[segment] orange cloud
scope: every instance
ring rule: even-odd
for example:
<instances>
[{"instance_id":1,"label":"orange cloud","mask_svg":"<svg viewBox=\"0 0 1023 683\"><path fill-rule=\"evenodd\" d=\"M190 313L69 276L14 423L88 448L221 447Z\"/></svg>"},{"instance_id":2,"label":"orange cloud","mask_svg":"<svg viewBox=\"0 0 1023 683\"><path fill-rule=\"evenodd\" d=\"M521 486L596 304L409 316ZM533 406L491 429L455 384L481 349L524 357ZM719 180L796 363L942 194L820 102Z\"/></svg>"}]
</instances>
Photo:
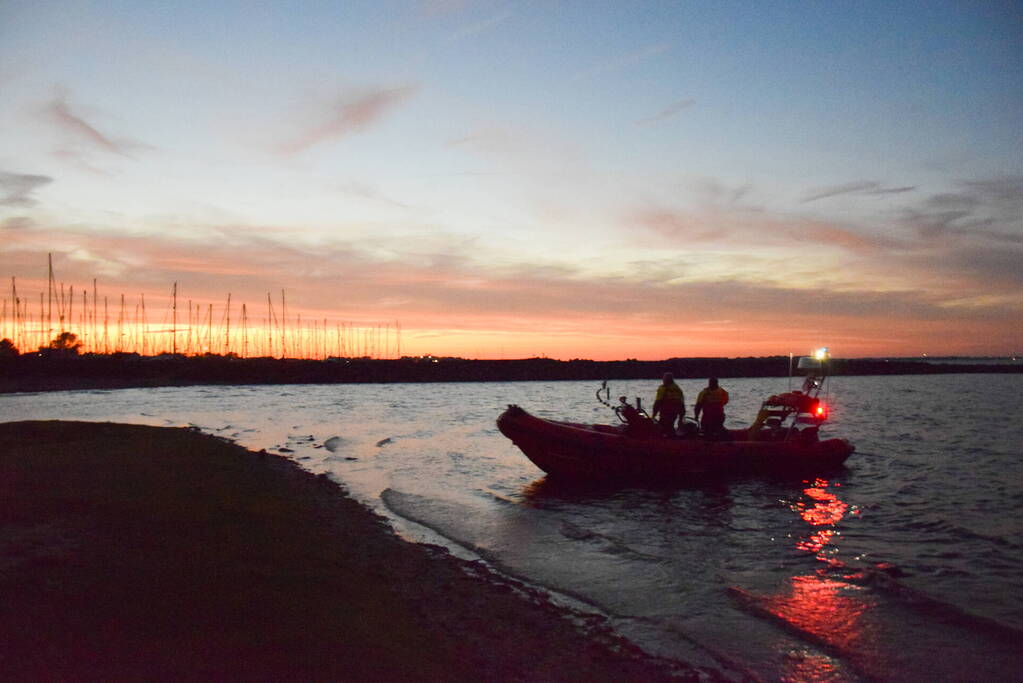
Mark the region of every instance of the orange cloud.
<instances>
[{"instance_id":1,"label":"orange cloud","mask_svg":"<svg viewBox=\"0 0 1023 683\"><path fill-rule=\"evenodd\" d=\"M211 226L188 237L167 233L156 236L65 227L50 230L30 221L7 221L5 249L0 255L0 272L17 276L26 291L45 286L46 253L53 252L59 278L81 291L99 276L101 293L116 298L122 292L165 305L173 282L178 282L179 300L221 306L230 292L235 306L247 303L254 310L264 310L268 291L276 303L285 289L290 314L301 314L304 320L347 322L400 321L407 340L406 351L452 355L648 358L703 355L763 355L784 353L827 342L843 356L932 353L1005 353L1013 351L1022 302L1009 294L1014 262L1009 251L931 251L833 226L814 225L806 234L885 268L897 266L915 271L940 268L927 282L950 279L950 286L879 290L869 278L840 289L811 287L796 275L771 281L754 279L678 280L679 268L657 260L614 276L591 276L569 266L530 263L502 254L502 266L493 265L475 244L435 237L420 243L406 237L393 244L334 241L303 245L276 228ZM984 286L976 280L996 272L1003 278L1000 287ZM985 299L982 294L1001 289L1003 296ZM788 239L804 250L806 243Z\"/></svg>"}]
</instances>

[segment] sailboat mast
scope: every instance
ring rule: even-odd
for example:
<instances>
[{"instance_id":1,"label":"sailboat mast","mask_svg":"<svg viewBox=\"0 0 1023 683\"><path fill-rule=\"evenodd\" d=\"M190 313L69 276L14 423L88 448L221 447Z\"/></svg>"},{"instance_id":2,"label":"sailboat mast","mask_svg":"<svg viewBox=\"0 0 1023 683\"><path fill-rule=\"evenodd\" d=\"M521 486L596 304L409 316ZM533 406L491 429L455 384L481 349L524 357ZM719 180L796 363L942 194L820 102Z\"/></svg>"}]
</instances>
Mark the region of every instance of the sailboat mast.
<instances>
[{"instance_id":1,"label":"sailboat mast","mask_svg":"<svg viewBox=\"0 0 1023 683\"><path fill-rule=\"evenodd\" d=\"M267 337L268 341L267 354L272 357L273 355L273 315L271 294L268 291L267 296L268 311L267 318Z\"/></svg>"},{"instance_id":2,"label":"sailboat mast","mask_svg":"<svg viewBox=\"0 0 1023 683\"><path fill-rule=\"evenodd\" d=\"M64 284L60 283L59 291L58 309L58 313L60 332L64 332L64 326L65 314L64 301L65 297L64 290Z\"/></svg>"},{"instance_id":3,"label":"sailboat mast","mask_svg":"<svg viewBox=\"0 0 1023 683\"><path fill-rule=\"evenodd\" d=\"M104 349L104 354L109 354L109 336L108 323L109 319L108 314L108 300L105 294L104 301L104 316L103 333L104 341L103 345Z\"/></svg>"},{"instance_id":4,"label":"sailboat mast","mask_svg":"<svg viewBox=\"0 0 1023 683\"><path fill-rule=\"evenodd\" d=\"M18 349L23 347L19 344L18 335L18 321L19 307L16 286L16 278L12 276L11 280L13 311L13 341Z\"/></svg>"},{"instance_id":5,"label":"sailboat mast","mask_svg":"<svg viewBox=\"0 0 1023 683\"><path fill-rule=\"evenodd\" d=\"M176 280L173 284L172 303L172 354L177 355L177 339L176 335L177 315L177 284Z\"/></svg>"},{"instance_id":6,"label":"sailboat mast","mask_svg":"<svg viewBox=\"0 0 1023 683\"><path fill-rule=\"evenodd\" d=\"M125 295L121 292L120 299L120 308L117 325L118 329L118 337L116 347L116 351L119 353L123 351L123 327L125 311Z\"/></svg>"},{"instance_id":7,"label":"sailboat mast","mask_svg":"<svg viewBox=\"0 0 1023 683\"><path fill-rule=\"evenodd\" d=\"M48 295L47 318L47 333L52 335L52 306L54 291L54 276L52 260L52 253L48 255Z\"/></svg>"},{"instance_id":8,"label":"sailboat mast","mask_svg":"<svg viewBox=\"0 0 1023 683\"><path fill-rule=\"evenodd\" d=\"M142 325L140 330L142 337L141 348L142 346L142 356L146 355L148 325L145 303L144 294L141 294L141 303Z\"/></svg>"},{"instance_id":9,"label":"sailboat mast","mask_svg":"<svg viewBox=\"0 0 1023 683\"><path fill-rule=\"evenodd\" d=\"M287 325L286 303L285 298L285 290L281 289L282 311L281 322L282 320L281 331L282 359L287 357L286 337Z\"/></svg>"},{"instance_id":10,"label":"sailboat mast","mask_svg":"<svg viewBox=\"0 0 1023 683\"><path fill-rule=\"evenodd\" d=\"M231 345L230 340L231 318L230 320L231 308L231 293L228 293L227 301L226 318L225 343L224 353L226 354L230 353Z\"/></svg>"}]
</instances>

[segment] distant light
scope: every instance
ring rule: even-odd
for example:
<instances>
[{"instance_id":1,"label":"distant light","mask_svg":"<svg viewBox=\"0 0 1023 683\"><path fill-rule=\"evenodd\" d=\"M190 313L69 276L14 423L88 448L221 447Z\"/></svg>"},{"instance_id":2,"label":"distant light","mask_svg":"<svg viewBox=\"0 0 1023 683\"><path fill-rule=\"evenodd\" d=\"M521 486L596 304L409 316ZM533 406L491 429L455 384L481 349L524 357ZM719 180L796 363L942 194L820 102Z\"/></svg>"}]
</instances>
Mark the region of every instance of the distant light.
<instances>
[{"instance_id":1,"label":"distant light","mask_svg":"<svg viewBox=\"0 0 1023 683\"><path fill-rule=\"evenodd\" d=\"M829 351L828 347L822 347L814 350L813 355L814 358L820 361L826 360L829 356Z\"/></svg>"}]
</instances>

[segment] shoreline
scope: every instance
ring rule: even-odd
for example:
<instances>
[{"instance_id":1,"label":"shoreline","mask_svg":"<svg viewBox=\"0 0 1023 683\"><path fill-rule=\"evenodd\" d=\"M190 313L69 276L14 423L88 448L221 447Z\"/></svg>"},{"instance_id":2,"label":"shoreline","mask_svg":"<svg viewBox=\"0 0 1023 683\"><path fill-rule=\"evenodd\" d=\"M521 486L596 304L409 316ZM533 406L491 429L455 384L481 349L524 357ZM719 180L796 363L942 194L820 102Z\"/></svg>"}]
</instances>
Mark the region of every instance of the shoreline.
<instances>
[{"instance_id":1,"label":"shoreline","mask_svg":"<svg viewBox=\"0 0 1023 683\"><path fill-rule=\"evenodd\" d=\"M496 574L482 563L458 559L441 548L404 542L380 517L349 497L342 486L306 471L292 461L186 429L82 422L0 422L0 586L10 598L0 609L0 671L11 680L110 679L184 680L301 678L306 680L595 681L725 680L717 671L649 656L614 633L604 618L556 605L540 590Z\"/></svg>"},{"instance_id":2,"label":"shoreline","mask_svg":"<svg viewBox=\"0 0 1023 683\"><path fill-rule=\"evenodd\" d=\"M185 357L181 356L89 355L81 356L52 353L0 358L0 393L93 389L107 389L207 385L403 383L456 382L659 380L665 371L680 379L760 377L787 377L790 373L789 357L731 358L676 358L659 361L599 361L581 360L561 361L544 358L509 360L469 360L457 358L353 359L310 360L262 358L244 359L227 356ZM1009 373L1023 373L1023 363L935 363L912 360L831 359L831 376Z\"/></svg>"}]
</instances>

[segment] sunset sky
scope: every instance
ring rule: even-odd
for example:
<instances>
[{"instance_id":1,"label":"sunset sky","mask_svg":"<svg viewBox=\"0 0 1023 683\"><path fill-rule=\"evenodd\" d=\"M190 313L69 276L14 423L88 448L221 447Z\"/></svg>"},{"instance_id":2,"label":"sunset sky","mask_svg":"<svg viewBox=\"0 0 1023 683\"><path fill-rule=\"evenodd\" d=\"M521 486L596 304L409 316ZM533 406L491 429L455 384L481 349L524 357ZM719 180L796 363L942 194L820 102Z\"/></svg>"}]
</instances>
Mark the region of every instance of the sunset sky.
<instances>
[{"instance_id":1,"label":"sunset sky","mask_svg":"<svg viewBox=\"0 0 1023 683\"><path fill-rule=\"evenodd\" d=\"M164 306L176 281L182 298L221 305L227 294L254 307L284 288L291 309L307 317L367 324L401 321L403 352L473 357L638 358L796 354L826 343L836 356L1003 355L1023 351L1023 4L1007 1L707 2L475 2L467 0L324 2L62 2L0 1L0 276L37 298L44 288L48 252L61 281L114 297L141 293Z\"/></svg>"}]
</instances>

